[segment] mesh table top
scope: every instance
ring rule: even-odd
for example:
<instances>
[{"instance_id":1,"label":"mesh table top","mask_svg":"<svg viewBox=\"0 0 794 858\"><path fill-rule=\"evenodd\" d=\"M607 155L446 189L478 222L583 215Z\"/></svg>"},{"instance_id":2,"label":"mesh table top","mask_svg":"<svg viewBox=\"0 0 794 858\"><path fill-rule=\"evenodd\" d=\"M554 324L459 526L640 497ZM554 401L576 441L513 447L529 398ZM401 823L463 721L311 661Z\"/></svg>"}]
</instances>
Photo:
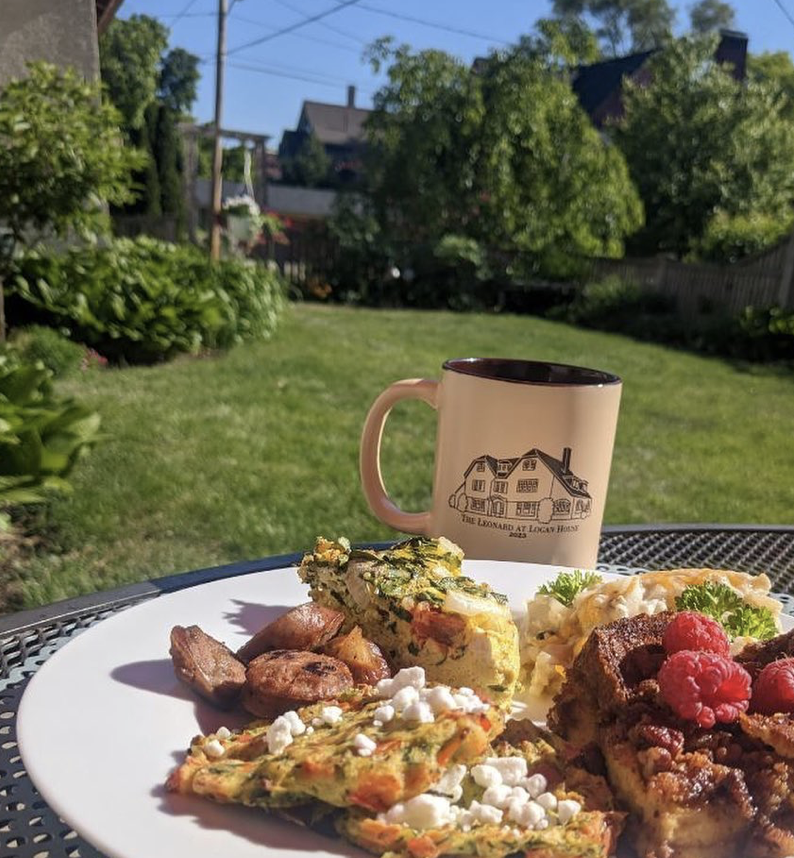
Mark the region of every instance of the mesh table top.
<instances>
[{"instance_id":1,"label":"mesh table top","mask_svg":"<svg viewBox=\"0 0 794 858\"><path fill-rule=\"evenodd\" d=\"M214 580L293 565L301 555L285 555L191 572L59 603L39 609L0 618L0 858L102 858L101 854L84 841L47 806L27 776L16 745L16 714L23 689L41 665L57 650L76 635L115 613L159 595ZM794 613L794 527L679 525L604 528L599 553L599 568L603 571L627 573L643 570L688 567L728 568L753 573L767 572L774 592L782 599L786 613Z\"/></svg>"}]
</instances>

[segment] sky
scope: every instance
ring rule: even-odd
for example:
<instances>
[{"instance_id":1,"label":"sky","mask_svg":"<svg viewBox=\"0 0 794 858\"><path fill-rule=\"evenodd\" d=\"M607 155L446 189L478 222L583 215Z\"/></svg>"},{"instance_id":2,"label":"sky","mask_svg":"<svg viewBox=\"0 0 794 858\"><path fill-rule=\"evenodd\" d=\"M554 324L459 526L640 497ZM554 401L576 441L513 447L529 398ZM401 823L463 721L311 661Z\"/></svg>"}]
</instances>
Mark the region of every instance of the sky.
<instances>
[{"instance_id":1,"label":"sky","mask_svg":"<svg viewBox=\"0 0 794 858\"><path fill-rule=\"evenodd\" d=\"M228 46L223 127L271 136L268 146L276 149L284 129L295 128L303 100L345 104L348 84L356 86L356 105L368 108L381 81L362 60L362 50L375 39L387 35L416 48L439 48L470 62L474 57L515 41L520 34L530 31L535 20L549 14L550 3L545 0L359 0L323 19L257 45L242 46L336 6L342 0L229 0ZM210 121L214 110L214 62L218 0L125 0L118 17L143 14L158 18L171 29L171 45L184 47L202 58L202 77L194 113L199 122ZM748 34L750 51L794 51L794 0L734 0L736 28ZM688 25L688 3L675 4L679 31Z\"/></svg>"}]
</instances>

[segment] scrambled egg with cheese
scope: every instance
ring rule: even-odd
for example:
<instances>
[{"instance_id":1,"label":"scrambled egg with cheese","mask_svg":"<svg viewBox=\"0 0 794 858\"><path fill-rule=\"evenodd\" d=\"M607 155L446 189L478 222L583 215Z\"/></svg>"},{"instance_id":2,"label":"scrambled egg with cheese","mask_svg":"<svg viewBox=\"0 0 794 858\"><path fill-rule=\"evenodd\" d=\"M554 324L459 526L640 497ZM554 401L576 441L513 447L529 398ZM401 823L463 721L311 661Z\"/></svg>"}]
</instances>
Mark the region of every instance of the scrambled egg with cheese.
<instances>
[{"instance_id":1,"label":"scrambled egg with cheese","mask_svg":"<svg viewBox=\"0 0 794 858\"><path fill-rule=\"evenodd\" d=\"M594 628L616 620L644 613L651 615L675 609L676 600L687 587L711 582L728 586L750 606L769 609L779 630L780 603L769 596L770 582L765 574L755 576L734 571L705 569L682 569L636 574L598 583L583 589L574 597L571 605L567 606L551 595L538 594L528 601L526 618L522 636L522 667L526 677L525 687L529 696L553 695L561 687L566 672ZM735 638L733 648L738 651L748 642L747 638Z\"/></svg>"},{"instance_id":2,"label":"scrambled egg with cheese","mask_svg":"<svg viewBox=\"0 0 794 858\"><path fill-rule=\"evenodd\" d=\"M430 680L467 687L496 702L507 704L514 695L520 667L518 632L505 597L461 573L462 549L445 539L412 538L385 551L351 550L347 542L318 539L313 552L305 556L299 570L300 579L309 585L312 600L345 613L348 628L358 624L366 637L376 642L395 668L422 666Z\"/></svg>"}]
</instances>

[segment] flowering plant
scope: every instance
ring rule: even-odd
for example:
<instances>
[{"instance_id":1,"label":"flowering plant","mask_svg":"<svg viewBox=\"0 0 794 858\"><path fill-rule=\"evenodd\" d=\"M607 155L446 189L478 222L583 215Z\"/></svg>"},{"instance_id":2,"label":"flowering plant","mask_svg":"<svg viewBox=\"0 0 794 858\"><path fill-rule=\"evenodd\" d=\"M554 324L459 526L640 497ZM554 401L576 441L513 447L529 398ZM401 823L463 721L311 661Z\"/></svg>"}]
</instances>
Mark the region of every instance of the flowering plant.
<instances>
[{"instance_id":1,"label":"flowering plant","mask_svg":"<svg viewBox=\"0 0 794 858\"><path fill-rule=\"evenodd\" d=\"M242 195L226 198L223 202L223 211L227 214L253 218L257 218L262 214L259 206L253 198L248 195L244 194Z\"/></svg>"}]
</instances>

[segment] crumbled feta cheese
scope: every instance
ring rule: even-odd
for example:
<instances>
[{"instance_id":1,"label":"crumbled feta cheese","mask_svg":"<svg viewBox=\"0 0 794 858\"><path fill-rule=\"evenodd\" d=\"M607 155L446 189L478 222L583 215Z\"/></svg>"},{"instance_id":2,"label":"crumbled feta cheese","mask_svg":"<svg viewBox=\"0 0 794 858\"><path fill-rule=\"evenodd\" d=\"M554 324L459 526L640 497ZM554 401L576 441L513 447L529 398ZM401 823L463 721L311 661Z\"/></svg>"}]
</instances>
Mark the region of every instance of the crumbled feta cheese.
<instances>
[{"instance_id":1,"label":"crumbled feta cheese","mask_svg":"<svg viewBox=\"0 0 794 858\"><path fill-rule=\"evenodd\" d=\"M474 696L474 690L468 687L462 686L457 689L457 693L463 696L469 697Z\"/></svg>"},{"instance_id":2,"label":"crumbled feta cheese","mask_svg":"<svg viewBox=\"0 0 794 858\"><path fill-rule=\"evenodd\" d=\"M495 786L489 787L484 791L482 798L482 803L488 805L500 808L507 808L512 794L512 788L506 784L500 784Z\"/></svg>"},{"instance_id":3,"label":"crumbled feta cheese","mask_svg":"<svg viewBox=\"0 0 794 858\"><path fill-rule=\"evenodd\" d=\"M511 803L509 814L510 819L525 828L533 828L542 820L546 818L546 814L543 808L534 801L530 801L522 805Z\"/></svg>"},{"instance_id":4,"label":"crumbled feta cheese","mask_svg":"<svg viewBox=\"0 0 794 858\"><path fill-rule=\"evenodd\" d=\"M369 756L373 753L377 746L376 742L364 734L360 733L355 736L353 741L353 745L357 752L361 756Z\"/></svg>"},{"instance_id":5,"label":"crumbled feta cheese","mask_svg":"<svg viewBox=\"0 0 794 858\"><path fill-rule=\"evenodd\" d=\"M268 728L266 734L266 740L268 745L268 749L271 754L281 754L293 740L292 733L289 721L283 715L276 718Z\"/></svg>"},{"instance_id":6,"label":"crumbled feta cheese","mask_svg":"<svg viewBox=\"0 0 794 858\"><path fill-rule=\"evenodd\" d=\"M568 822L581 811L582 807L580 803L574 800L568 799L564 799L559 802L557 808L557 812L560 824L564 825Z\"/></svg>"},{"instance_id":7,"label":"crumbled feta cheese","mask_svg":"<svg viewBox=\"0 0 794 858\"><path fill-rule=\"evenodd\" d=\"M311 722L312 727L317 727L321 726L325 723L322 717L314 717Z\"/></svg>"},{"instance_id":8,"label":"crumbled feta cheese","mask_svg":"<svg viewBox=\"0 0 794 858\"><path fill-rule=\"evenodd\" d=\"M380 698L388 698L393 696L401 689L407 687L412 687L418 690L425 686L425 672L423 668L417 666L400 670L394 677L380 680L376 686L376 692Z\"/></svg>"},{"instance_id":9,"label":"crumbled feta cheese","mask_svg":"<svg viewBox=\"0 0 794 858\"><path fill-rule=\"evenodd\" d=\"M306 734L309 735L313 734L314 730L314 727L312 726L308 726L306 729Z\"/></svg>"},{"instance_id":10,"label":"crumbled feta cheese","mask_svg":"<svg viewBox=\"0 0 794 858\"><path fill-rule=\"evenodd\" d=\"M433 792L450 796L453 802L458 801L462 795L462 789L461 784L467 772L466 766L462 764L458 764L450 767L432 789Z\"/></svg>"},{"instance_id":11,"label":"crumbled feta cheese","mask_svg":"<svg viewBox=\"0 0 794 858\"><path fill-rule=\"evenodd\" d=\"M550 827L550 821L548 817L544 817L544 818L540 820L535 824L534 828L537 830L544 830Z\"/></svg>"},{"instance_id":12,"label":"crumbled feta cheese","mask_svg":"<svg viewBox=\"0 0 794 858\"><path fill-rule=\"evenodd\" d=\"M334 706L326 706L321 711L321 723L332 725L339 723L342 719L343 715L343 711L340 707Z\"/></svg>"},{"instance_id":13,"label":"crumbled feta cheese","mask_svg":"<svg viewBox=\"0 0 794 858\"><path fill-rule=\"evenodd\" d=\"M498 824L502 821L503 815L503 811L492 805L472 801L469 810L473 823L490 824Z\"/></svg>"},{"instance_id":14,"label":"crumbled feta cheese","mask_svg":"<svg viewBox=\"0 0 794 858\"><path fill-rule=\"evenodd\" d=\"M484 788L502 785L502 777L498 769L492 766L485 764L480 764L472 767L471 774L476 784Z\"/></svg>"},{"instance_id":15,"label":"crumbled feta cheese","mask_svg":"<svg viewBox=\"0 0 794 858\"><path fill-rule=\"evenodd\" d=\"M549 792L544 792L535 799L537 803L547 811L556 809L558 804L556 796Z\"/></svg>"},{"instance_id":16,"label":"crumbled feta cheese","mask_svg":"<svg viewBox=\"0 0 794 858\"><path fill-rule=\"evenodd\" d=\"M469 714L475 714L487 711L488 705L475 695L468 696L458 693L454 693L453 697L455 704L455 708L463 711Z\"/></svg>"},{"instance_id":17,"label":"crumbled feta cheese","mask_svg":"<svg viewBox=\"0 0 794 858\"><path fill-rule=\"evenodd\" d=\"M416 721L420 723L433 723L435 719L432 709L428 703L420 700L410 704L403 710L402 715L403 719L407 721Z\"/></svg>"},{"instance_id":18,"label":"crumbled feta cheese","mask_svg":"<svg viewBox=\"0 0 794 858\"><path fill-rule=\"evenodd\" d=\"M206 755L212 758L222 757L226 750L218 739L212 739L204 744L203 749Z\"/></svg>"},{"instance_id":19,"label":"crumbled feta cheese","mask_svg":"<svg viewBox=\"0 0 794 858\"><path fill-rule=\"evenodd\" d=\"M511 794L511 801L518 801L523 804L529 801L530 797L527 791L520 786L512 787Z\"/></svg>"},{"instance_id":20,"label":"crumbled feta cheese","mask_svg":"<svg viewBox=\"0 0 794 858\"><path fill-rule=\"evenodd\" d=\"M376 709L373 716L375 720L380 721L382 725L389 722L395 717L395 708L389 703L382 705Z\"/></svg>"},{"instance_id":21,"label":"crumbled feta cheese","mask_svg":"<svg viewBox=\"0 0 794 858\"><path fill-rule=\"evenodd\" d=\"M297 712L291 710L283 713L283 717L288 721L293 736L302 735L306 730L306 726L301 719Z\"/></svg>"},{"instance_id":22,"label":"crumbled feta cheese","mask_svg":"<svg viewBox=\"0 0 794 858\"><path fill-rule=\"evenodd\" d=\"M547 790L547 780L541 773L536 773L522 780L521 784L528 792L533 799L536 798Z\"/></svg>"},{"instance_id":23,"label":"crumbled feta cheese","mask_svg":"<svg viewBox=\"0 0 794 858\"><path fill-rule=\"evenodd\" d=\"M397 712L402 711L412 704L419 701L419 691L412 686L406 686L397 691L391 699L391 703Z\"/></svg>"},{"instance_id":24,"label":"crumbled feta cheese","mask_svg":"<svg viewBox=\"0 0 794 858\"><path fill-rule=\"evenodd\" d=\"M457 708L455 699L449 687L444 685L440 685L425 691L423 698L429 704L432 709L433 713L437 715L450 710Z\"/></svg>"},{"instance_id":25,"label":"crumbled feta cheese","mask_svg":"<svg viewBox=\"0 0 794 858\"><path fill-rule=\"evenodd\" d=\"M421 794L402 803L396 804L384 814L379 814L378 819L389 823L404 824L411 828L420 830L440 827L449 823L452 817L449 798L427 794Z\"/></svg>"},{"instance_id":26,"label":"crumbled feta cheese","mask_svg":"<svg viewBox=\"0 0 794 858\"><path fill-rule=\"evenodd\" d=\"M503 783L512 786L519 785L523 779L527 778L527 762L525 758L521 757L495 757L485 759L485 764L492 766L500 772Z\"/></svg>"},{"instance_id":27,"label":"crumbled feta cheese","mask_svg":"<svg viewBox=\"0 0 794 858\"><path fill-rule=\"evenodd\" d=\"M218 739L227 739L231 737L231 732L226 726L222 726L217 729L215 734Z\"/></svg>"}]
</instances>

